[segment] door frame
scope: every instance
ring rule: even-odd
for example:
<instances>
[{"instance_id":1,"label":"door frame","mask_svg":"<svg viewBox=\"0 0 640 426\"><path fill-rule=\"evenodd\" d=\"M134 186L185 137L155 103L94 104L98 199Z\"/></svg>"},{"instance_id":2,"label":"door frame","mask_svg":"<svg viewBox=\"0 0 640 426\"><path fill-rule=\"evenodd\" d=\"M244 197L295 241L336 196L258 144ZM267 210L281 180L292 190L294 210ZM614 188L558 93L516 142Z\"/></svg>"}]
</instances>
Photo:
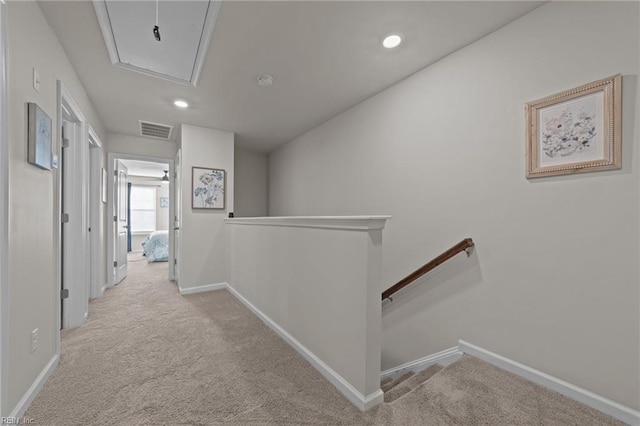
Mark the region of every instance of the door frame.
<instances>
[{"instance_id":1,"label":"door frame","mask_svg":"<svg viewBox=\"0 0 640 426\"><path fill-rule=\"evenodd\" d=\"M59 167L57 175L57 182L58 206L56 214L57 232L57 251L56 272L58 283L58 291L55 295L56 301L56 316L58 322L56 344L56 355L60 353L60 327L76 326L81 324L62 324L61 311L62 301L61 297L62 285L62 265L63 259L62 254L63 246L62 235L63 181L62 167L69 167L63 164L62 145L63 147L62 131L64 114L63 109L74 115L78 121L80 128L80 148L86 155L81 155L82 164L75 164L83 173L84 179L75 182L77 193L81 194L80 200L72 207L86 216L89 201L86 197L88 158L88 138L87 123L83 113L61 80L57 80L57 124L56 129L58 141L57 152L59 160ZM86 218L80 221L80 228L76 234L76 240L73 246L84 248L80 253L88 253L89 241L87 222ZM78 299L80 303L86 303L87 309L84 314L86 319L88 312L88 297L90 289L87 282L86 287L87 300ZM85 259L76 259L71 263L78 265L88 266Z\"/></svg>"},{"instance_id":2,"label":"door frame","mask_svg":"<svg viewBox=\"0 0 640 426\"><path fill-rule=\"evenodd\" d=\"M115 173L114 162L117 160L131 160L144 161L168 164L170 172L174 167L174 159L151 156L140 155L109 152L107 157L108 175L108 188L107 192L108 196L107 209L107 287L109 288L114 286L114 246L115 248L113 219L115 203L114 196L114 179ZM169 280L174 280L174 262L175 258L174 241L173 233L169 231ZM173 174L169 172L169 208L170 212L174 211L175 201L175 191ZM168 227L171 228L171 220Z\"/></svg>"},{"instance_id":3,"label":"door frame","mask_svg":"<svg viewBox=\"0 0 640 426\"><path fill-rule=\"evenodd\" d=\"M8 347L8 308L9 304L8 297L9 292L8 267L8 221L9 213L8 204L9 188L8 157L9 153L7 103L7 7L4 2L0 0L0 416L7 416L9 408L7 407L8 359L7 353Z\"/></svg>"},{"instance_id":4,"label":"door frame","mask_svg":"<svg viewBox=\"0 0 640 426\"><path fill-rule=\"evenodd\" d=\"M182 159L181 148L178 148L175 158L175 161L171 173L174 179L174 193L177 203L173 205L173 209L170 213L172 219L170 219L170 230L174 240L174 258L172 267L173 271L172 278L179 286L180 274L180 269L182 265L181 260L182 230L182 199ZM176 231L179 231L180 235L179 243L175 240ZM179 207L179 215L176 214ZM178 185L176 185L176 182L179 178Z\"/></svg>"},{"instance_id":5,"label":"door frame","mask_svg":"<svg viewBox=\"0 0 640 426\"><path fill-rule=\"evenodd\" d=\"M101 198L103 189L102 182L102 171L104 167L103 160L103 144L93 128L89 124L88 129L89 151L89 166L90 182L88 198L89 204L89 225L91 229L90 235L91 255L91 271L90 298L96 298L102 296L106 288L104 257L104 206Z\"/></svg>"},{"instance_id":6,"label":"door frame","mask_svg":"<svg viewBox=\"0 0 640 426\"><path fill-rule=\"evenodd\" d=\"M113 253L114 257L113 270L113 286L119 283L128 275L128 256L130 229L130 187L128 179L128 167L120 160L114 160L114 175L113 179L114 183L113 198L114 202L113 217L113 236L114 246ZM123 256L124 260L122 265Z\"/></svg>"}]
</instances>

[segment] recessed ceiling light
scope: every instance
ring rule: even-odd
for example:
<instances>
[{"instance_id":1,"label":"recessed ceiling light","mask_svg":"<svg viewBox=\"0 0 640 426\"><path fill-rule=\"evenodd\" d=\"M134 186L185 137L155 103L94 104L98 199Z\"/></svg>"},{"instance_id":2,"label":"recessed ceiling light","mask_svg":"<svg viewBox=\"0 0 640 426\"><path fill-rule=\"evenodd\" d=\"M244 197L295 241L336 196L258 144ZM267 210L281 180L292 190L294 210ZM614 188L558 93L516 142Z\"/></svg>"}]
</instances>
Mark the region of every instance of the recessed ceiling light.
<instances>
[{"instance_id":1,"label":"recessed ceiling light","mask_svg":"<svg viewBox=\"0 0 640 426\"><path fill-rule=\"evenodd\" d=\"M180 108L186 108L189 106L187 102L183 100L176 100L175 102L174 100L174 105Z\"/></svg>"},{"instance_id":2,"label":"recessed ceiling light","mask_svg":"<svg viewBox=\"0 0 640 426\"><path fill-rule=\"evenodd\" d=\"M393 34L388 36L384 39L382 43L384 47L389 49L394 48L400 45L402 41L401 35Z\"/></svg>"},{"instance_id":3,"label":"recessed ceiling light","mask_svg":"<svg viewBox=\"0 0 640 426\"><path fill-rule=\"evenodd\" d=\"M273 82L273 77L267 74L263 74L265 75L261 75L257 78L258 82L259 85L264 87L269 86L271 86Z\"/></svg>"}]
</instances>

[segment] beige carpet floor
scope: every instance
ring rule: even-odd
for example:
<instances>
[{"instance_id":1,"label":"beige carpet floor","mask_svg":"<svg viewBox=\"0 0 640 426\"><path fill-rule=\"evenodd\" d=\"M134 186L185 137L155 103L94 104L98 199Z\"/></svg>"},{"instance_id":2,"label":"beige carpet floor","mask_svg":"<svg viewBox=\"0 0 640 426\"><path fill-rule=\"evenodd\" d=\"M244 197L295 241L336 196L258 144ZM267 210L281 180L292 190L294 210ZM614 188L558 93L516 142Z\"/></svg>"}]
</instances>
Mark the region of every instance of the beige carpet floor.
<instances>
[{"instance_id":1,"label":"beige carpet floor","mask_svg":"<svg viewBox=\"0 0 640 426\"><path fill-rule=\"evenodd\" d=\"M90 304L90 318L81 328L61 331L61 363L26 413L38 425L290 425L473 425L598 425L619 423L601 414L469 356L441 371L409 393L390 403L383 404L365 414L361 413L299 355L225 290L180 297L174 283L167 281L167 264L142 261L129 263L129 276L120 284Z\"/></svg>"}]
</instances>

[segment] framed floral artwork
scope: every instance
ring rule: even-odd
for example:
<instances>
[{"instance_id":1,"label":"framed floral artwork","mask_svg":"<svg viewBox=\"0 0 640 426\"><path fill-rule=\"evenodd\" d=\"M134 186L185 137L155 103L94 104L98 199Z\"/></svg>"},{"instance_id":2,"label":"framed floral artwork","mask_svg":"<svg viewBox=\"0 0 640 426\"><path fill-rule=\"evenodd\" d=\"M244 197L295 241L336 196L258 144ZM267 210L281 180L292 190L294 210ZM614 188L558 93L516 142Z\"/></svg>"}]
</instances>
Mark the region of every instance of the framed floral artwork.
<instances>
[{"instance_id":1,"label":"framed floral artwork","mask_svg":"<svg viewBox=\"0 0 640 426\"><path fill-rule=\"evenodd\" d=\"M531 102L526 104L526 178L532 178L621 168L621 75L615 75Z\"/></svg>"},{"instance_id":2,"label":"framed floral artwork","mask_svg":"<svg viewBox=\"0 0 640 426\"><path fill-rule=\"evenodd\" d=\"M192 167L192 209L225 209L225 198L226 174L225 170L197 167Z\"/></svg>"}]
</instances>

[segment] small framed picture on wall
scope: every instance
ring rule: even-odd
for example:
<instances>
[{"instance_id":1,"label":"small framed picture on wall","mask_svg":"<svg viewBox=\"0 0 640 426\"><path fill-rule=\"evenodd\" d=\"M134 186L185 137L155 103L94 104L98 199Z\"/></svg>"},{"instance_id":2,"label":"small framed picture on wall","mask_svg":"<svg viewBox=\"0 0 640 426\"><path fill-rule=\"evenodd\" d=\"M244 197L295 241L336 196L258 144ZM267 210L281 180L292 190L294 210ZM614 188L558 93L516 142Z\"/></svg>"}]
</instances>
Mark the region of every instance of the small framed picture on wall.
<instances>
[{"instance_id":1,"label":"small framed picture on wall","mask_svg":"<svg viewBox=\"0 0 640 426\"><path fill-rule=\"evenodd\" d=\"M28 103L28 162L42 169L51 170L52 156L52 120L36 103Z\"/></svg>"},{"instance_id":2,"label":"small framed picture on wall","mask_svg":"<svg viewBox=\"0 0 640 426\"><path fill-rule=\"evenodd\" d=\"M192 167L192 209L225 209L226 175L225 170L199 167Z\"/></svg>"},{"instance_id":3,"label":"small framed picture on wall","mask_svg":"<svg viewBox=\"0 0 640 426\"><path fill-rule=\"evenodd\" d=\"M621 74L610 77L567 90L526 104L526 178L532 178L621 168Z\"/></svg>"}]
</instances>

